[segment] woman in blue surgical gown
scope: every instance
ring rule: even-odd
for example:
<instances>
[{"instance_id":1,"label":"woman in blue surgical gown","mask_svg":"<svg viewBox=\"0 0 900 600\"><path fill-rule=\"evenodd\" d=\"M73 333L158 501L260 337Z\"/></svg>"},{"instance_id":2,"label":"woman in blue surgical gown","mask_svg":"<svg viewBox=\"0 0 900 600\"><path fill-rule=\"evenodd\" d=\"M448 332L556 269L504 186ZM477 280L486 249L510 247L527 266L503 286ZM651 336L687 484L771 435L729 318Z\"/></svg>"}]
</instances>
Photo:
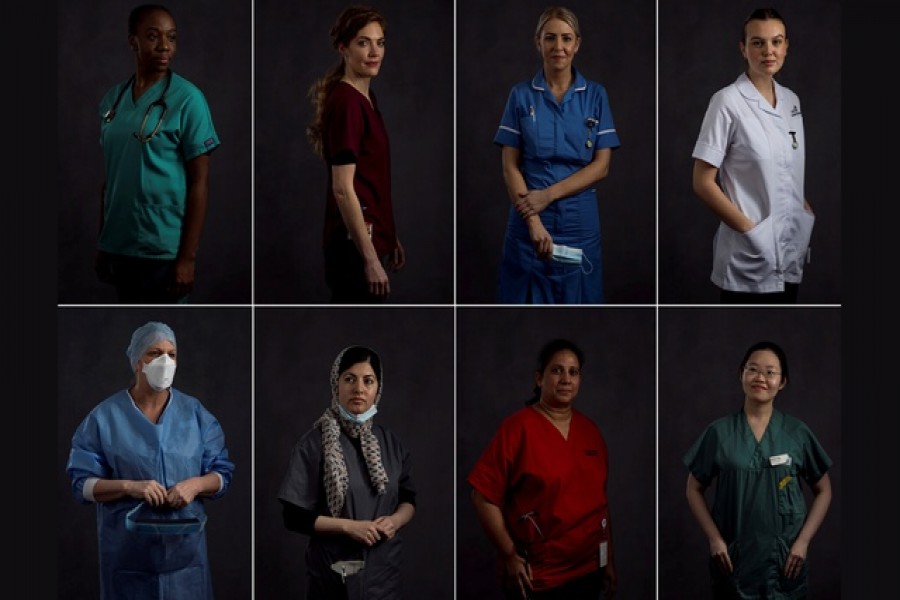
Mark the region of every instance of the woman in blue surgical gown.
<instances>
[{"instance_id":1,"label":"woman in blue surgical gown","mask_svg":"<svg viewBox=\"0 0 900 600\"><path fill-rule=\"evenodd\" d=\"M686 493L688 504L709 543L709 564L714 598L722 600L747 599L805 599L808 595L807 557L809 545L826 515L831 499L831 486L828 470L832 462L809 427L801 421L774 408L774 398L789 382L788 364L785 352L775 342L763 341L749 347L738 369L744 395L741 409L709 424L684 457L688 471ZM703 492L715 481L715 496L711 511L706 503ZM809 486L814 499L807 510L800 480Z\"/></svg>"},{"instance_id":2,"label":"woman in blue surgical gown","mask_svg":"<svg viewBox=\"0 0 900 600\"><path fill-rule=\"evenodd\" d=\"M135 599L212 600L213 593L206 546L204 500L222 497L229 488L234 467L228 455L223 430L216 418L195 398L172 387L177 362L175 334L165 323L149 322L135 330L126 352L134 377L131 386L108 397L92 409L74 432L67 468L75 498L85 504L95 504L98 524L101 600ZM165 530L177 521L184 525L178 533Z\"/></svg>"}]
</instances>

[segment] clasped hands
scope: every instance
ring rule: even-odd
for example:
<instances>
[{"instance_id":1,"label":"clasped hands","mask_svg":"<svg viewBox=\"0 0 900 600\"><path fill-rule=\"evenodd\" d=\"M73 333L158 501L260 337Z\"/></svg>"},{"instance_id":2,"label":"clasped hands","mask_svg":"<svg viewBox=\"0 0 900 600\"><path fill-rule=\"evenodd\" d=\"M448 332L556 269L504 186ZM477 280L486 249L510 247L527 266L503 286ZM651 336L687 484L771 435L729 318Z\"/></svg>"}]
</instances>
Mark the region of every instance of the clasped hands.
<instances>
[{"instance_id":1,"label":"clasped hands","mask_svg":"<svg viewBox=\"0 0 900 600\"><path fill-rule=\"evenodd\" d=\"M132 481L127 493L132 497L142 500L151 506L157 507L165 505L174 508L181 508L191 503L199 492L199 488L189 480L182 481L167 489L161 484L154 480L146 480L142 481Z\"/></svg>"},{"instance_id":2,"label":"clasped hands","mask_svg":"<svg viewBox=\"0 0 900 600\"><path fill-rule=\"evenodd\" d=\"M397 528L390 516L382 516L372 520L356 520L352 521L347 530L348 535L353 539L358 542L371 547L383 539L391 539L397 534Z\"/></svg>"},{"instance_id":3,"label":"clasped hands","mask_svg":"<svg viewBox=\"0 0 900 600\"><path fill-rule=\"evenodd\" d=\"M548 188L537 190L529 190L523 193L518 193L515 202L515 209L522 219L526 219L531 216L536 216L552 203L553 200Z\"/></svg>"}]
</instances>

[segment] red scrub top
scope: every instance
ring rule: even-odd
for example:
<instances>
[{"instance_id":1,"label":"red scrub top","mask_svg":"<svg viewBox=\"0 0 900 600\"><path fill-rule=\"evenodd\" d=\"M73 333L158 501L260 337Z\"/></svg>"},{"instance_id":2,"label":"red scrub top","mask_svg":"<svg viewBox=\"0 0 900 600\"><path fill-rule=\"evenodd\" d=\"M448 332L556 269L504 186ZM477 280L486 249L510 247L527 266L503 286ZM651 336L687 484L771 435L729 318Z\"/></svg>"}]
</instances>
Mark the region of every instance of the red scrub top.
<instances>
[{"instance_id":1,"label":"red scrub top","mask_svg":"<svg viewBox=\"0 0 900 600\"><path fill-rule=\"evenodd\" d=\"M533 587L537 591L546 590L591 573L599 568L599 544L608 538L608 515L606 491L607 469L607 446L598 427L586 416L574 409L567 440L550 421L531 406L526 406L504 420L467 478L468 482L489 501L502 509L508 531L531 566Z\"/></svg>"},{"instance_id":2,"label":"red scrub top","mask_svg":"<svg viewBox=\"0 0 900 600\"><path fill-rule=\"evenodd\" d=\"M354 189L359 199L366 223L371 224L373 244L378 255L385 256L396 248L396 233L391 199L390 154L388 135L378 107L374 90L369 91L371 102L349 83L339 81L326 99L323 109L323 150L328 169L328 182L326 196L326 211L324 231L324 244L326 248L348 240L348 233L334 196L331 166L355 164Z\"/></svg>"}]
</instances>

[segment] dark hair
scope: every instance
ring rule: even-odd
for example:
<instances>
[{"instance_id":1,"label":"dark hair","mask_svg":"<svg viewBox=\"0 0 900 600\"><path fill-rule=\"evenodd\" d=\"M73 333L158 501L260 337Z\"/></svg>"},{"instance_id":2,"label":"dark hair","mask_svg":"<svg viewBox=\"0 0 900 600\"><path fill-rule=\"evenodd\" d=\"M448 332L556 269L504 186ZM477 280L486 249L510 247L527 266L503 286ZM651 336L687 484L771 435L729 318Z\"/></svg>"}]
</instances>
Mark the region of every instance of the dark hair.
<instances>
[{"instance_id":1,"label":"dark hair","mask_svg":"<svg viewBox=\"0 0 900 600\"><path fill-rule=\"evenodd\" d=\"M742 26L742 29L740 41L745 43L746 37L746 25L752 20L766 20L773 19L781 21L783 25L787 28L786 23L776 9L769 7L765 8L757 8L746 18Z\"/></svg>"},{"instance_id":2,"label":"dark hair","mask_svg":"<svg viewBox=\"0 0 900 600\"><path fill-rule=\"evenodd\" d=\"M137 29L146 16L155 11L162 11L167 13L174 21L174 17L169 9L162 5L156 4L144 4L136 7L130 12L128 23L128 31L129 35L133 35L137 33Z\"/></svg>"},{"instance_id":3,"label":"dark hair","mask_svg":"<svg viewBox=\"0 0 900 600\"><path fill-rule=\"evenodd\" d=\"M343 353L339 362L338 369L338 374L341 374L354 365L363 362L367 362L371 365L373 370L380 385L382 375L380 358L378 354L370 348L362 346L353 346L346 349Z\"/></svg>"},{"instance_id":4,"label":"dark hair","mask_svg":"<svg viewBox=\"0 0 900 600\"><path fill-rule=\"evenodd\" d=\"M343 60L327 71L325 75L314 82L307 93L315 108L313 120L306 129L307 137L317 156L323 157L323 143L322 118L325 99L344 75L344 62ZM335 49L349 44L362 28L370 23L375 22L379 24L383 31L387 30L386 22L383 16L372 7L361 5L353 5L343 10L330 30L332 45Z\"/></svg>"},{"instance_id":5,"label":"dark hair","mask_svg":"<svg viewBox=\"0 0 900 600\"><path fill-rule=\"evenodd\" d=\"M585 361L583 351L572 341L562 338L556 338L544 344L539 353L537 363L536 372L543 373L553 356L560 351L569 351L575 354L579 364L579 367L583 367ZM533 397L526 401L526 404L533 404L540 400L541 389L536 384L533 390Z\"/></svg>"},{"instance_id":6,"label":"dark hair","mask_svg":"<svg viewBox=\"0 0 900 600\"><path fill-rule=\"evenodd\" d=\"M753 344L746 352L739 366L739 375L743 373L743 370L752 354L757 351L766 350L773 352L779 360L781 372L781 381L786 385L789 380L789 368L786 353L779 345L771 341L764 340Z\"/></svg>"}]
</instances>

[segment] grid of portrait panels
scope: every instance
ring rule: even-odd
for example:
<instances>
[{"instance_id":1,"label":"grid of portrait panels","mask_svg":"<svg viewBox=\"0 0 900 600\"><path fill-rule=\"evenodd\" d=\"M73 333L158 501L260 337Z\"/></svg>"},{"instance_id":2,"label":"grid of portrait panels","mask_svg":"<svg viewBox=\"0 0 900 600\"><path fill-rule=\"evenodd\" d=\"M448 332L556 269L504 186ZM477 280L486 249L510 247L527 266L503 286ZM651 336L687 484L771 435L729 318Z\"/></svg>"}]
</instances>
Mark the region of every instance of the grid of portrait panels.
<instances>
[{"instance_id":1,"label":"grid of portrait panels","mask_svg":"<svg viewBox=\"0 0 900 600\"><path fill-rule=\"evenodd\" d=\"M344 14L352 2L206 1L146 5L118 0L58 5L58 116L73 140L60 146L57 386L58 573L59 598L137 597L294 598L479 599L516 597L519 581L530 598L657 598L712 597L711 577L727 555L733 570L722 585L754 585L823 600L841 598L841 203L840 72L820 67L841 62L840 2L792 0L745 38L754 3L568 2L555 12L540 1L384 0ZM765 106L751 76L768 69L778 104ZM721 209L703 182L725 197L756 198ZM773 562L798 570L796 578L773 575Z\"/></svg>"}]
</instances>

